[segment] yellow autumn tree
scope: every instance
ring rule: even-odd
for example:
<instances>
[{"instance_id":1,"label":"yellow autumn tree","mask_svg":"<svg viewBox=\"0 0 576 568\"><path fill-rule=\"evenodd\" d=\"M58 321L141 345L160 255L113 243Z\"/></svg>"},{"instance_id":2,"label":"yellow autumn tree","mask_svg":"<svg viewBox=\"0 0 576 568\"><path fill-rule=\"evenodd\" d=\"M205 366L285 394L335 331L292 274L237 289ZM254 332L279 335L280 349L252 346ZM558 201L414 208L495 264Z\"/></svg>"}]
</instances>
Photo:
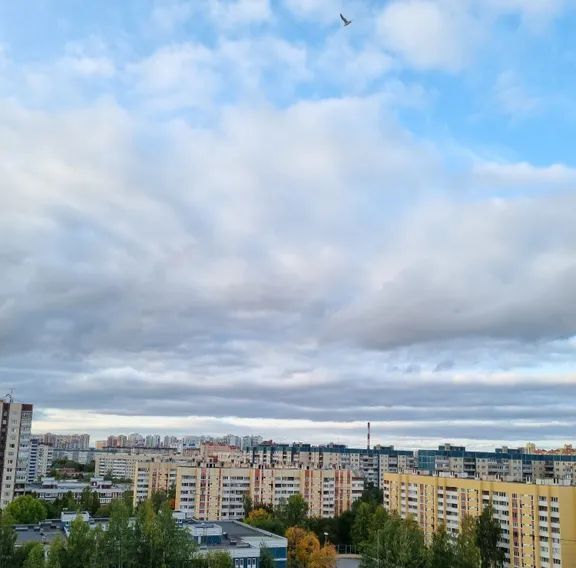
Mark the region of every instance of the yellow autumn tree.
<instances>
[{"instance_id":1,"label":"yellow autumn tree","mask_svg":"<svg viewBox=\"0 0 576 568\"><path fill-rule=\"evenodd\" d=\"M308 531L300 527L290 527L286 532L286 537L288 541L288 560L290 568L334 568L336 564L336 553L335 548L331 545L321 546L317 536L314 532Z\"/></svg>"},{"instance_id":2,"label":"yellow autumn tree","mask_svg":"<svg viewBox=\"0 0 576 568\"><path fill-rule=\"evenodd\" d=\"M336 556L337 556L335 547L331 544L327 544L312 553L309 560L308 568L336 568Z\"/></svg>"}]
</instances>

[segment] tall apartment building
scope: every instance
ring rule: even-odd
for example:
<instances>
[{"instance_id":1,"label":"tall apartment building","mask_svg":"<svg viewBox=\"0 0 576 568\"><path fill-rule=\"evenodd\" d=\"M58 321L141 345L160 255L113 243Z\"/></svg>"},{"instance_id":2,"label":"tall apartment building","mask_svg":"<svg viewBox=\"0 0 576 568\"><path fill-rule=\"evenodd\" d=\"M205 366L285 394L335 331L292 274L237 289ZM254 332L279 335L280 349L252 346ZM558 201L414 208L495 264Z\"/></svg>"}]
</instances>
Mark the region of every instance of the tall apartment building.
<instances>
[{"instance_id":1,"label":"tall apartment building","mask_svg":"<svg viewBox=\"0 0 576 568\"><path fill-rule=\"evenodd\" d=\"M0 400L0 508L2 509L13 500L14 496L24 491L28 475L29 448L33 406L29 404L16 403L11 400Z\"/></svg>"},{"instance_id":2,"label":"tall apartment building","mask_svg":"<svg viewBox=\"0 0 576 568\"><path fill-rule=\"evenodd\" d=\"M379 446L370 449L364 448L349 448L345 446L332 444L324 446L315 446L308 444L262 444L256 447L245 449L244 454L246 461L254 465L324 468L348 468L358 471L367 482L380 486L383 473L388 471L395 472L409 471L414 468L414 455L413 451L397 450L390 446L385 447Z\"/></svg>"},{"instance_id":3,"label":"tall apartment building","mask_svg":"<svg viewBox=\"0 0 576 568\"><path fill-rule=\"evenodd\" d=\"M351 508L353 502L361 497L364 487L364 479L357 473L349 469L327 469L276 467L222 467L188 466L171 463L158 463L140 463L136 465L134 480L134 500L135 504L149 497L156 491L175 488L176 498L176 508L195 518L223 520L228 519L241 519L244 515L243 501L246 495L250 496L253 502L277 506L294 494L301 494L308 503L310 516L333 517Z\"/></svg>"},{"instance_id":4,"label":"tall apartment building","mask_svg":"<svg viewBox=\"0 0 576 568\"><path fill-rule=\"evenodd\" d=\"M30 445L28 465L27 483L33 483L48 475L54 459L54 448L50 445L43 443L42 438L34 436L30 440Z\"/></svg>"},{"instance_id":5,"label":"tall apartment building","mask_svg":"<svg viewBox=\"0 0 576 568\"><path fill-rule=\"evenodd\" d=\"M576 487L549 482L533 483L522 483L460 478L452 476L432 476L413 474L398 474L386 473L383 480L384 504L386 509L397 512L404 518L411 516L419 523L428 539L443 524L452 535L458 534L465 516L478 516L486 506L491 505L502 529L502 537L499 546L505 551L507 566L533 568L571 568L576 566Z\"/></svg>"}]
</instances>

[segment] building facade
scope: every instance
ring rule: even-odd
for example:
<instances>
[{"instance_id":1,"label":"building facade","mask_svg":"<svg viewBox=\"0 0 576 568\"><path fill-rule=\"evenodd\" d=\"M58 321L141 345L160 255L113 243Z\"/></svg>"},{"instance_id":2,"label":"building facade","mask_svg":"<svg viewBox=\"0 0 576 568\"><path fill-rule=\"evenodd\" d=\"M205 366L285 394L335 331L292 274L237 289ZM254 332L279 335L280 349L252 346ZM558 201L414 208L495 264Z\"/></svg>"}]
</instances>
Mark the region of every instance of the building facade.
<instances>
[{"instance_id":1,"label":"building facade","mask_svg":"<svg viewBox=\"0 0 576 568\"><path fill-rule=\"evenodd\" d=\"M30 441L29 457L28 466L27 483L33 483L38 481L42 478L47 476L52 466L54 455L54 451L53 447L42 442L40 437L32 437Z\"/></svg>"},{"instance_id":2,"label":"building facade","mask_svg":"<svg viewBox=\"0 0 576 568\"><path fill-rule=\"evenodd\" d=\"M530 453L531 447L523 448L498 448L493 452L468 451L465 447L445 444L436 449L417 450L415 461L416 469L421 473L432 474L449 473L470 478L495 479L516 482L528 482L545 479L554 479L576 484L576 455L565 453L552 454L548 453Z\"/></svg>"},{"instance_id":3,"label":"building facade","mask_svg":"<svg viewBox=\"0 0 576 568\"><path fill-rule=\"evenodd\" d=\"M126 491L130 490L130 484L116 484L94 476L90 481L86 482L71 480L57 480L53 478L44 478L41 482L28 484L26 487L26 493L33 494L44 501L53 502L57 499L61 499L68 494L72 494L74 499L78 500L82 497L82 492L88 488L91 491L97 493L101 504L109 504L114 500L121 499Z\"/></svg>"},{"instance_id":4,"label":"building facade","mask_svg":"<svg viewBox=\"0 0 576 568\"><path fill-rule=\"evenodd\" d=\"M12 501L16 495L23 493L28 477L28 469L30 437L33 409L33 405L13 402L12 400L0 400L0 509L2 509Z\"/></svg>"},{"instance_id":5,"label":"building facade","mask_svg":"<svg viewBox=\"0 0 576 568\"><path fill-rule=\"evenodd\" d=\"M377 446L373 448L351 448L341 445L331 444L324 446L316 446L308 444L270 444L266 443L244 450L245 461L253 465L323 468L348 468L359 472L366 482L380 486L383 473L388 471L395 472L411 471L415 467L414 452L405 450L397 450L390 446Z\"/></svg>"},{"instance_id":6,"label":"building facade","mask_svg":"<svg viewBox=\"0 0 576 568\"><path fill-rule=\"evenodd\" d=\"M364 487L364 479L351 469L319 469L309 468L188 466L174 463L158 463L140 463L136 465L133 486L135 504L151 497L154 492L175 489L176 508L197 519L213 519L217 520L240 519L244 517L244 498L249 495L253 503L277 506L292 495L301 494L308 504L310 516L332 517L350 509L354 501L361 497Z\"/></svg>"},{"instance_id":7,"label":"building facade","mask_svg":"<svg viewBox=\"0 0 576 568\"><path fill-rule=\"evenodd\" d=\"M419 523L428 539L443 524L451 535L457 536L465 516L477 516L488 506L492 506L494 513L502 528L502 538L499 545L505 553L507 566L533 568L571 568L576 566L576 487L550 483L519 483L491 480L469 479L450 476L432 476L413 474L396 474L386 473L383 480L384 505L387 510L396 512L404 518L411 516Z\"/></svg>"}]
</instances>

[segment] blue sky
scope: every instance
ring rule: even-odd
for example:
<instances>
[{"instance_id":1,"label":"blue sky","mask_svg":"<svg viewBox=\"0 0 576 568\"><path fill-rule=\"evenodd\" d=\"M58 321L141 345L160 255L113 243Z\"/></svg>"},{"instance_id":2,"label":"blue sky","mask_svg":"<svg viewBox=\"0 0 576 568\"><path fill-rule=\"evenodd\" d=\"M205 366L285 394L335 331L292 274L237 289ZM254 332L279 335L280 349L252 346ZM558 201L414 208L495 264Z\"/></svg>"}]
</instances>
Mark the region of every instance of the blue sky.
<instances>
[{"instance_id":1,"label":"blue sky","mask_svg":"<svg viewBox=\"0 0 576 568\"><path fill-rule=\"evenodd\" d=\"M37 405L37 430L88 430L95 434L139 430L185 433L253 432L284 440L362 442L365 421L371 420L377 440L411 448L451 440L478 447L534 441L550 447L567 439L574 426L574 384L576 252L574 128L576 124L573 33L576 10L563 0L107 0L102 2L33 0L0 4L0 274L0 386ZM338 18L341 11L354 22L344 29Z\"/></svg>"}]
</instances>

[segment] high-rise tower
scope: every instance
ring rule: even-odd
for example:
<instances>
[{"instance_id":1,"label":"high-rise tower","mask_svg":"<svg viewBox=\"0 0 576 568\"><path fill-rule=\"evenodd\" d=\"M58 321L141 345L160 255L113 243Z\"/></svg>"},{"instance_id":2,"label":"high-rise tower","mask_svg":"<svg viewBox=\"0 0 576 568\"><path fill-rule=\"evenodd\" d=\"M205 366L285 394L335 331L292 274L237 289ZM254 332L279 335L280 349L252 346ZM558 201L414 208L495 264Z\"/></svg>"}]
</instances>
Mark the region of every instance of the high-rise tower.
<instances>
[{"instance_id":1,"label":"high-rise tower","mask_svg":"<svg viewBox=\"0 0 576 568\"><path fill-rule=\"evenodd\" d=\"M27 481L30 437L33 409L33 405L13 402L12 397L8 396L0 400L0 508L4 509L14 498L20 492L24 490Z\"/></svg>"}]
</instances>

